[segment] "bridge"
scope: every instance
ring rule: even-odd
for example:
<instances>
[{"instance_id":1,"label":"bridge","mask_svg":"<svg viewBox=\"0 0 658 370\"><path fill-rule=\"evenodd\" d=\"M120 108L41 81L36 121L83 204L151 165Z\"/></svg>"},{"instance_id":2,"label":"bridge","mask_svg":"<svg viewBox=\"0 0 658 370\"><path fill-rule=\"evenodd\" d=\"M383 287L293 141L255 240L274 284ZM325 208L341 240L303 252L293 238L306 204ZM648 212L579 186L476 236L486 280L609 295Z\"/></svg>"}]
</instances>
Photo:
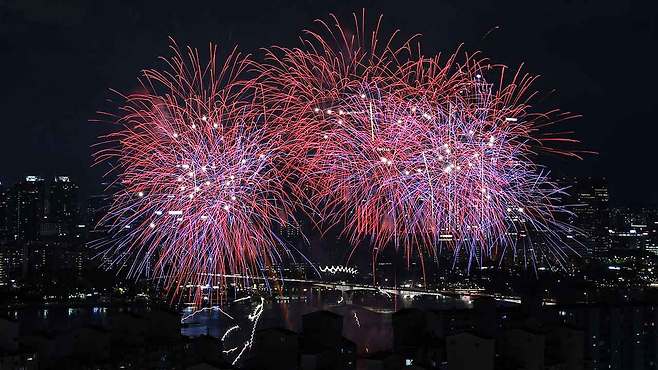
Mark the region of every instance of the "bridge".
<instances>
[{"instance_id":1,"label":"bridge","mask_svg":"<svg viewBox=\"0 0 658 370\"><path fill-rule=\"evenodd\" d=\"M234 279L265 281L279 281L306 284L314 287L340 291L345 302L351 304L354 292L359 291L369 291L375 293L379 293L390 297L394 295L407 298L412 298L416 296L428 296L461 298L468 297L486 297L501 301L518 304L521 303L520 297L486 293L481 289L469 289L433 290L410 286L395 287L353 283L348 283L343 281L331 282L316 280L289 278L253 277L236 274L212 274L212 276ZM211 288L215 289L220 288L217 286L187 285L188 288L192 287Z\"/></svg>"}]
</instances>

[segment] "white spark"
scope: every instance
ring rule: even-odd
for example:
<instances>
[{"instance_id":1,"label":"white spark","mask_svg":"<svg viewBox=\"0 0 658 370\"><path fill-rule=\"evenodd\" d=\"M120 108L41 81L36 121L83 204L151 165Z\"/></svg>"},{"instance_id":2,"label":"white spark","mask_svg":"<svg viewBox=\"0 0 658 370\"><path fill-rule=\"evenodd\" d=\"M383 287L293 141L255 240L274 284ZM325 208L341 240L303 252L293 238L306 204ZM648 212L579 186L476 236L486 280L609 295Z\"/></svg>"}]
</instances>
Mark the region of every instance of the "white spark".
<instances>
[{"instance_id":1,"label":"white spark","mask_svg":"<svg viewBox=\"0 0 658 370\"><path fill-rule=\"evenodd\" d=\"M360 328L361 327L359 319L356 311L354 312L353 313L357 326Z\"/></svg>"},{"instance_id":2,"label":"white spark","mask_svg":"<svg viewBox=\"0 0 658 370\"><path fill-rule=\"evenodd\" d=\"M221 307L217 306L213 306L211 307L205 307L201 309L197 310L186 316L185 316L181 319L181 323L184 323L184 321L195 316L197 314L201 312L208 311L212 311L216 310L220 312L232 320L236 319L221 309Z\"/></svg>"},{"instance_id":3,"label":"white spark","mask_svg":"<svg viewBox=\"0 0 658 370\"><path fill-rule=\"evenodd\" d=\"M222 340L223 342L228 335L228 334L237 329L239 329L239 326L237 325L230 327L223 335L221 338L221 342ZM237 350L237 347L236 348Z\"/></svg>"},{"instance_id":4,"label":"white spark","mask_svg":"<svg viewBox=\"0 0 658 370\"><path fill-rule=\"evenodd\" d=\"M245 344L240 352L236 357L232 363L232 365L235 365L241 356L247 348L251 348L254 339L256 327L257 327L258 321L262 314L264 310L263 311L264 302L264 298L261 297L261 302L255 309L252 314L249 315L248 318L253 324L250 339Z\"/></svg>"}]
</instances>

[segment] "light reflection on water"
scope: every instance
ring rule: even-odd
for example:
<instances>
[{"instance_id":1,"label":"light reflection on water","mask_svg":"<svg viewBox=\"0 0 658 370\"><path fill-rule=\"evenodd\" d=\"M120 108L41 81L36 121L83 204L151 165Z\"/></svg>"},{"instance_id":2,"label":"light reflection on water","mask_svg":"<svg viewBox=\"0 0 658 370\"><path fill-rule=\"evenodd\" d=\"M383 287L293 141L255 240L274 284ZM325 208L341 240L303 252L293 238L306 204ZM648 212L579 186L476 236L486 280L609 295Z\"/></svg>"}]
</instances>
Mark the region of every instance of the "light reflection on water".
<instances>
[{"instance_id":1,"label":"light reflection on water","mask_svg":"<svg viewBox=\"0 0 658 370\"><path fill-rule=\"evenodd\" d=\"M363 297L353 304L337 304L340 299L340 294L327 294L322 300L312 296L299 300L275 300L266 302L257 329L281 327L298 332L302 332L302 315L322 309L331 311L343 316L343 335L355 343L360 353L391 349L393 340L392 313L397 309L413 307L421 308L442 309L467 308L471 307L471 302L449 297L417 297L413 299L389 298L379 295ZM205 334L220 338L236 322L217 311L203 311L186 320L186 324L181 331L183 335L194 337ZM224 343L224 349L245 342L248 326L244 319L251 312L254 302L244 301L224 308L229 314L239 320L241 333L233 335ZM189 311L183 313L183 316L189 315Z\"/></svg>"},{"instance_id":2,"label":"light reflection on water","mask_svg":"<svg viewBox=\"0 0 658 370\"><path fill-rule=\"evenodd\" d=\"M108 313L109 309L105 307L70 307L58 305L50 305L45 307L41 306L30 306L19 309L6 311L6 316L19 322L21 333L48 332L64 332L72 329L90 325L102 327L109 327Z\"/></svg>"},{"instance_id":3,"label":"light reflection on water","mask_svg":"<svg viewBox=\"0 0 658 370\"><path fill-rule=\"evenodd\" d=\"M311 295L295 300L270 299L265 301L263 313L258 322L257 329L281 327L298 332L302 332L302 315L322 309L331 311L343 316L343 335L357 344L360 353L389 349L392 345L392 313L398 309L411 307L437 309L469 308L471 301L448 297L417 297L413 299L392 298L377 294L355 298L353 304L348 304L340 298L340 292L323 292L322 297ZM42 306L6 311L7 316L19 321L22 333L41 332L61 332L88 325L110 328L111 316L110 309L105 307L92 307ZM253 326L248 317L260 301L258 296L222 307L222 309L236 320L232 320L217 310L209 310L198 313L187 319L181 329L181 335L193 337L206 334L220 339L231 326L240 325L239 330L232 331L224 343L224 349L241 346L248 340ZM181 319L193 312L188 309L181 312Z\"/></svg>"}]
</instances>

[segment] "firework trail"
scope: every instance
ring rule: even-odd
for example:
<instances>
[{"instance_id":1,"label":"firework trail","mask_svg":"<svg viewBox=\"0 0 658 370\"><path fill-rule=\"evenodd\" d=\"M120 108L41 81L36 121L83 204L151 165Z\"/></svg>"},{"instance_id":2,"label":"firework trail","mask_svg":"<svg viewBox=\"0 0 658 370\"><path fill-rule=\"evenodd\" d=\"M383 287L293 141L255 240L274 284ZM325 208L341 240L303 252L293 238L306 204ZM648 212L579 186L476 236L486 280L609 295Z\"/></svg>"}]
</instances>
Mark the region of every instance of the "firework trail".
<instances>
[{"instance_id":1,"label":"firework trail","mask_svg":"<svg viewBox=\"0 0 658 370\"><path fill-rule=\"evenodd\" d=\"M257 326L260 318L264 310L264 299L261 297L261 301L254 310L248 317L249 320L252 324L249 340L246 341L240 351L234 359L231 365L234 365L238 362L245 351L252 348L254 342L254 338ZM238 349L237 348L228 351L231 352ZM224 353L229 353L225 351Z\"/></svg>"},{"instance_id":2,"label":"firework trail","mask_svg":"<svg viewBox=\"0 0 658 370\"><path fill-rule=\"evenodd\" d=\"M408 261L414 253L436 255L444 246L455 252L455 262L464 257L468 266L501 256L520 245L526 261L563 263L569 250L559 238L565 226L554 217L565 209L557 204L564 190L548 178L548 171L534 161L539 151L578 157L577 152L561 149L561 144L575 142L564 133L550 131L551 125L574 116L560 111L534 112L531 104L535 93L530 89L535 77L517 71L509 76L506 67L494 64L476 54L456 52L446 58L422 56L419 45L412 48L415 38L398 42L396 31L387 39L379 40L379 21L372 32L366 31L364 15L360 20L354 15L354 33L333 17L333 25L318 20L320 31L306 31L300 48L273 47L267 53L265 62L258 66L261 82L273 119L293 150L288 162L298 178L307 204L315 207L312 212L321 216L324 228L340 224L354 247L368 241L376 255L385 246L403 247ZM532 243L524 238L530 234L535 238Z\"/></svg>"},{"instance_id":3,"label":"firework trail","mask_svg":"<svg viewBox=\"0 0 658 370\"><path fill-rule=\"evenodd\" d=\"M237 330L239 329L239 325L235 325L226 330L226 331L222 336L221 338L222 342L225 341L229 334L235 330Z\"/></svg>"},{"instance_id":4,"label":"firework trail","mask_svg":"<svg viewBox=\"0 0 658 370\"><path fill-rule=\"evenodd\" d=\"M356 325L360 328L361 326L360 321L359 319L356 311L354 311L353 314L353 316L355 320Z\"/></svg>"},{"instance_id":5,"label":"firework trail","mask_svg":"<svg viewBox=\"0 0 658 370\"><path fill-rule=\"evenodd\" d=\"M223 310L218 306L212 306L210 307L204 307L200 309L193 311L192 313L182 317L180 321L183 325L188 319L194 318L198 313L204 312L211 311L209 312L215 311L215 310L220 312L232 320L236 319L230 315Z\"/></svg>"},{"instance_id":6,"label":"firework trail","mask_svg":"<svg viewBox=\"0 0 658 370\"><path fill-rule=\"evenodd\" d=\"M186 288L199 304L205 290L223 292L227 282L221 276L232 273L253 276L280 259L285 246L274 230L290 220L292 205L289 190L295 186L281 170L286 144L272 134L251 80L243 78L249 60L234 50L221 65L216 59L216 47L210 45L210 58L208 64L201 64L198 52L189 48L185 57L174 43L174 56L166 60L166 70L145 70L141 81L142 91L125 96L125 104L114 119L119 129L104 138L96 155L96 162L110 163L113 167L109 174L116 177L111 207L101 223L109 228L112 238L98 242L95 246L103 248L103 259L108 266L126 270L132 278L148 273L165 287L173 298L180 297Z\"/></svg>"},{"instance_id":7,"label":"firework trail","mask_svg":"<svg viewBox=\"0 0 658 370\"><path fill-rule=\"evenodd\" d=\"M181 322L189 319L193 319L196 315L202 312L212 312L216 310L225 315L228 323L232 325L221 335L220 339L223 344L233 343L231 348L221 351L228 358L230 358L232 363L235 364L240 360L244 353L250 349L253 345L254 337L258 324L260 318L264 310L264 299L261 297L256 305L252 310L245 318L238 321L236 318L229 315L217 306L197 310L183 318ZM233 303L242 302L251 299L251 297L244 297L244 298L233 300ZM244 328L244 332L241 333L241 328Z\"/></svg>"}]
</instances>

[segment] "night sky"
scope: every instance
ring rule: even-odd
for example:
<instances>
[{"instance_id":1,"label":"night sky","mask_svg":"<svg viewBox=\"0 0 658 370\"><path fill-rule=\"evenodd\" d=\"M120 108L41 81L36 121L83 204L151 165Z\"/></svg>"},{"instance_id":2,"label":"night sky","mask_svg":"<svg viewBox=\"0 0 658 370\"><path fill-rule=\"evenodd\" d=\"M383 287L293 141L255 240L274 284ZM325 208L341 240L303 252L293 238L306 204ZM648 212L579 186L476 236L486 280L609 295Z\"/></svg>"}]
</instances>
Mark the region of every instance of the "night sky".
<instances>
[{"instance_id":1,"label":"night sky","mask_svg":"<svg viewBox=\"0 0 658 370\"><path fill-rule=\"evenodd\" d=\"M385 30L400 28L404 36L421 33L424 53L451 52L463 42L465 50L480 50L493 60L515 67L524 62L526 71L543 76L536 87L546 92L554 91L545 100L546 107L556 107L584 115L563 128L572 128L583 142L581 148L600 152L581 161L541 158L557 174L606 176L610 182L612 201L619 205L658 205L658 151L656 44L657 5L655 1L471 1L461 0L416 2L410 1L321 2L317 1L280 2L224 1L189 2L0 0L0 124L0 182L10 183L27 174L68 174L81 184L84 194L96 191L103 168L90 169L92 145L111 125L89 121L99 117L96 112L109 110L117 106L108 101L118 98L109 89L129 92L135 89L140 69L159 65L156 57L168 54L168 36L205 51L209 42L218 43L225 51L237 44L243 52L259 55L259 48L274 45L297 46L299 31L312 26L312 21L333 12L346 21L352 12L365 8L372 24L380 13L384 15Z\"/></svg>"}]
</instances>

